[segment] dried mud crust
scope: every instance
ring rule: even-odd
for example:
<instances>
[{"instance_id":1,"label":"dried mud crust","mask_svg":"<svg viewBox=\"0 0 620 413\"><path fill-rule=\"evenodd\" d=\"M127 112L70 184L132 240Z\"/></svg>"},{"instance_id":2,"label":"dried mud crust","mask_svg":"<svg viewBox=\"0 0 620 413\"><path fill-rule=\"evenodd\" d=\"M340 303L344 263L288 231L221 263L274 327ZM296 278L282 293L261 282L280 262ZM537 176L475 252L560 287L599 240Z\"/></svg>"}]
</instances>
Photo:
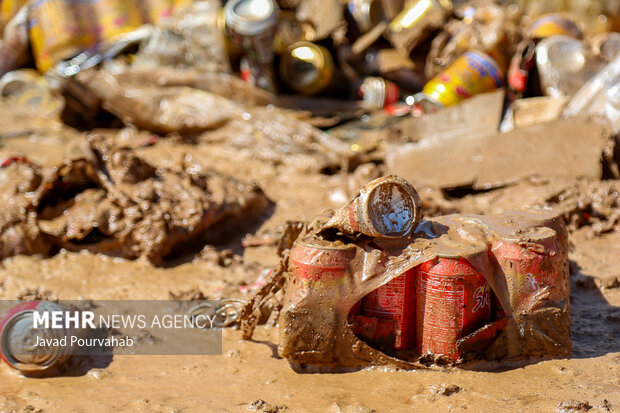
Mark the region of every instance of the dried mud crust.
<instances>
[{"instance_id":1,"label":"dried mud crust","mask_svg":"<svg viewBox=\"0 0 620 413\"><path fill-rule=\"evenodd\" d=\"M232 178L210 171L182 168L174 170L156 167L140 157L129 147L117 146L102 136L89 136L89 151L84 158L64 162L56 167L43 169L33 164L14 164L0 171L2 190L0 197L5 207L0 217L0 258L21 254L47 253L54 249L87 250L130 259L143 257L158 265L176 246L192 240L217 224L232 218L241 220L255 218L264 213L269 206L269 201L257 185L242 183Z\"/></svg>"}]
</instances>

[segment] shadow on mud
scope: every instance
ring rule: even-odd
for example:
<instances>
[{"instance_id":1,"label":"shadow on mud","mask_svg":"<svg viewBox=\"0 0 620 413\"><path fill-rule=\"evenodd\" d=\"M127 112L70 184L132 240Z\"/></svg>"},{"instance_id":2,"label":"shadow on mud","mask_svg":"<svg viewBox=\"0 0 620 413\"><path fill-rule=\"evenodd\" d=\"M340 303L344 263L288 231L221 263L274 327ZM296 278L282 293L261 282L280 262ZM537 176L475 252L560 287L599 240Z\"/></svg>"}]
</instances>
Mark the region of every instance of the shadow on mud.
<instances>
[{"instance_id":1,"label":"shadow on mud","mask_svg":"<svg viewBox=\"0 0 620 413\"><path fill-rule=\"evenodd\" d=\"M610 304L595 283L596 276L585 274L577 262L570 260L571 282L570 306L571 324L572 358L583 359L599 357L619 351L620 335L620 307ZM531 358L523 360L495 361L489 362L483 361L469 363L460 367L468 370L492 372L502 372L549 360L545 358Z\"/></svg>"},{"instance_id":2,"label":"shadow on mud","mask_svg":"<svg viewBox=\"0 0 620 413\"><path fill-rule=\"evenodd\" d=\"M609 353L620 351L620 307L608 304L609 303L595 283L595 277L584 273L579 265L571 260L571 338L573 345L573 358L589 358L603 356Z\"/></svg>"},{"instance_id":3,"label":"shadow on mud","mask_svg":"<svg viewBox=\"0 0 620 413\"><path fill-rule=\"evenodd\" d=\"M214 247L219 251L227 249L231 250L235 255L243 255L244 249L242 245L242 239L248 234L252 234L258 231L262 224L272 216L275 210L275 204L271 200L265 210L259 214L241 219L238 217L231 217L220 222L203 232L177 245L164 259L160 266L165 268L169 268L181 265L192 261L199 255L203 248L209 245Z\"/></svg>"}]
</instances>

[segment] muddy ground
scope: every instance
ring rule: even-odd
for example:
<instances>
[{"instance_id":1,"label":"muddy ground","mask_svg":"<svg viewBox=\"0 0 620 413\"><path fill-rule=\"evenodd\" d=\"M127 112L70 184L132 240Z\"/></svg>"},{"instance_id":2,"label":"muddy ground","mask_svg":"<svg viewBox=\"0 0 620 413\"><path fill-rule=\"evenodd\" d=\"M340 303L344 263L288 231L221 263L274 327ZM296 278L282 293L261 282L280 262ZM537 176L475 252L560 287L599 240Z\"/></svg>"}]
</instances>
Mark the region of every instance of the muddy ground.
<instances>
[{"instance_id":1,"label":"muddy ground","mask_svg":"<svg viewBox=\"0 0 620 413\"><path fill-rule=\"evenodd\" d=\"M225 330L223 356L117 356L113 358L80 360L68 376L39 379L26 378L4 365L0 365L0 412L92 412L96 411L151 412L285 412L316 412L491 411L620 411L620 232L605 230L602 235L588 224L571 233L571 311L573 358L557 360L531 360L509 365L487 364L468 369L438 369L396 372L384 368L333 374L298 374L277 353L277 329L260 326L254 341L241 341L239 331ZM273 234L289 219L310 220L326 208L339 208L362 184L382 174L381 166L365 164L350 172L321 173L310 165L255 159L251 150L230 148L225 141L187 142L171 137L138 150L156 165L172 165L183 160L244 180L254 180L274 204L253 222L220 230L223 236L214 238L217 250L232 249L223 257L208 252L197 258L179 256L157 268L145 260L130 261L87 252L61 251L51 257L17 256L4 260L0 266L0 299L34 298L83 299L164 299L202 295L210 298L233 297L248 298L261 271L278 263L275 245L242 248L242 240L248 233ZM591 188L600 183L544 181L524 181L505 188L477 193L444 193L439 190L418 186L427 214L453 211L486 213L571 197L570 188ZM0 155L24 153L42 165L54 165L81 145L82 134L59 125L53 132L32 134L3 140ZM130 130L101 132L127 141L148 138L148 134ZM605 181L606 186L620 190L620 181Z\"/></svg>"}]
</instances>

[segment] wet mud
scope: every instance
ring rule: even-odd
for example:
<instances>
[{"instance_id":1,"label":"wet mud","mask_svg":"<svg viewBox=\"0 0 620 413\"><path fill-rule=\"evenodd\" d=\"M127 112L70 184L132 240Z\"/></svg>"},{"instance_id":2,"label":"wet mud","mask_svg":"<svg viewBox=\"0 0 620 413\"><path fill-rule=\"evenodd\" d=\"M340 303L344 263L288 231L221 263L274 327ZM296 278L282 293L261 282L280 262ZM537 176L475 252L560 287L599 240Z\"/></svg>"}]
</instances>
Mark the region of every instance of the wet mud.
<instances>
[{"instance_id":1,"label":"wet mud","mask_svg":"<svg viewBox=\"0 0 620 413\"><path fill-rule=\"evenodd\" d=\"M248 301L269 278L266 272L279 266L278 240L289 220L312 222L325 208L337 210L357 193L361 186L384 173L382 167L368 163L346 173L320 174L321 155L304 153L305 159L318 159L308 167L280 161L274 156L256 157L250 149L229 145L223 134L216 140L213 136L226 126L190 142L172 137L152 139L152 134L131 128L95 131L99 141L88 141L81 133L52 131L2 140L1 157L25 154L32 164L17 162L0 171L3 189L2 242L6 257L0 265L0 299L26 298L71 299L166 299L172 297L240 298ZM251 340L243 340L241 331L225 329L223 356L191 357L161 356L116 356L112 359L79 359L62 378L26 379L6 366L0 366L0 412L55 411L199 412L206 411L392 412L418 410L459 411L591 411L617 411L620 405L620 287L620 245L617 228L617 181L541 179L524 181L499 189L461 194L417 185L425 218L453 213L498 215L515 208L553 206L568 218L572 354L553 360L530 359L505 362L483 361L463 368L429 367L401 370L391 365L327 373L300 372L279 354L277 346L282 340L281 329L264 315ZM179 205L172 201L170 218L158 218L157 211L147 212L132 220L133 228L150 219L149 227L166 236L174 221L186 237L190 225L174 220L175 207L222 211L222 204L244 217L258 213L259 219L228 228L226 236L198 242L195 255L157 263L171 247L165 243L144 247L136 231L127 250L102 249L103 242L116 242L114 230L90 245L79 241L93 239L93 228L86 221L109 223L109 215L100 221L101 204L110 203L108 210L126 213L127 204L140 206L158 184L164 199L174 188L198 200ZM43 182L57 189L64 184L69 200L52 199ZM211 187L193 183L194 171ZM166 223L165 230L157 229L157 222ZM67 165L66 158L81 159ZM42 209L34 201L44 200ZM38 239L55 240L38 244Z\"/></svg>"}]
</instances>

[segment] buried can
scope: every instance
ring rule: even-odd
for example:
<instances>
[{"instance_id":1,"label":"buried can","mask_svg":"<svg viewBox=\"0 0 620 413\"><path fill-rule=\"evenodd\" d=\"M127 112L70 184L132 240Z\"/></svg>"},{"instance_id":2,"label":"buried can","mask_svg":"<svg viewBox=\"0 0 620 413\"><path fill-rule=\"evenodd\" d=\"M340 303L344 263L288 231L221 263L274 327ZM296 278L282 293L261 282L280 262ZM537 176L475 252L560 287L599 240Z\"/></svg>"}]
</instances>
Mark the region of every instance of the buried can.
<instances>
[{"instance_id":1,"label":"buried can","mask_svg":"<svg viewBox=\"0 0 620 413\"><path fill-rule=\"evenodd\" d=\"M418 194L410 183L396 176L390 175L372 181L364 186L356 197L346 206L340 209L329 221L323 229L336 228L341 231L352 234L361 233L371 237L393 239L405 237L413 232L421 219L421 202Z\"/></svg>"},{"instance_id":2,"label":"buried can","mask_svg":"<svg viewBox=\"0 0 620 413\"><path fill-rule=\"evenodd\" d=\"M302 41L290 45L286 52L282 57L280 63L280 72L282 80L285 84L296 92L308 95L319 93L328 87L334 78L334 64L333 59L329 51L324 47L310 42Z\"/></svg>"},{"instance_id":3,"label":"buried can","mask_svg":"<svg viewBox=\"0 0 620 413\"><path fill-rule=\"evenodd\" d=\"M405 350L413 348L416 340L415 317L416 310L415 297L415 288L416 270L412 269L395 278L388 283L376 289L364 297L362 304L362 315L368 317L377 319L377 323L380 328L376 329L373 334L365 333L363 328L358 327L359 334L372 343L377 343L382 347L392 348L396 350ZM381 328L382 325L389 325L388 320L392 321L393 331L387 328Z\"/></svg>"},{"instance_id":4,"label":"buried can","mask_svg":"<svg viewBox=\"0 0 620 413\"><path fill-rule=\"evenodd\" d=\"M354 247L350 245L339 245L325 241L315 240L305 240L301 241L297 241L289 255L290 267L295 277L301 286L301 290L316 289L330 289L340 285L344 288L345 284L350 273L349 265L352 259L355 257L356 251ZM355 314L359 313L360 305L356 304L350 310L349 314ZM334 297L334 300L338 300L342 297Z\"/></svg>"},{"instance_id":5,"label":"buried can","mask_svg":"<svg viewBox=\"0 0 620 413\"><path fill-rule=\"evenodd\" d=\"M495 61L485 53L478 51L469 51L459 57L441 73L429 81L424 87L422 92L415 97L416 102L427 100L443 106L451 106L478 94L492 91L501 87L503 83L503 74Z\"/></svg>"},{"instance_id":6,"label":"buried can","mask_svg":"<svg viewBox=\"0 0 620 413\"><path fill-rule=\"evenodd\" d=\"M568 277L564 267L564 259L556 231L546 227L537 227L525 234L520 234L513 237L504 237L492 242L491 250L505 273L512 306L515 310L529 310L534 301L540 300L542 294L548 301L561 301L568 298Z\"/></svg>"},{"instance_id":7,"label":"buried can","mask_svg":"<svg viewBox=\"0 0 620 413\"><path fill-rule=\"evenodd\" d=\"M416 286L417 309L416 314L417 336L417 350L423 356L428 354L446 357L455 363L461 355L457 347L457 341L488 323L491 315L490 294L490 288L483 275L476 271L465 258L439 257L419 265Z\"/></svg>"},{"instance_id":8,"label":"buried can","mask_svg":"<svg viewBox=\"0 0 620 413\"><path fill-rule=\"evenodd\" d=\"M65 365L71 357L71 350L69 346L42 346L37 344L40 339L62 339L72 335L72 330L63 328L36 328L34 322L34 313L40 313L62 311L63 313L69 309L61 305L54 303L42 301L32 301L17 305L8 311L0 321L0 357L11 367L20 371L25 374L38 374L56 370Z\"/></svg>"}]
</instances>

